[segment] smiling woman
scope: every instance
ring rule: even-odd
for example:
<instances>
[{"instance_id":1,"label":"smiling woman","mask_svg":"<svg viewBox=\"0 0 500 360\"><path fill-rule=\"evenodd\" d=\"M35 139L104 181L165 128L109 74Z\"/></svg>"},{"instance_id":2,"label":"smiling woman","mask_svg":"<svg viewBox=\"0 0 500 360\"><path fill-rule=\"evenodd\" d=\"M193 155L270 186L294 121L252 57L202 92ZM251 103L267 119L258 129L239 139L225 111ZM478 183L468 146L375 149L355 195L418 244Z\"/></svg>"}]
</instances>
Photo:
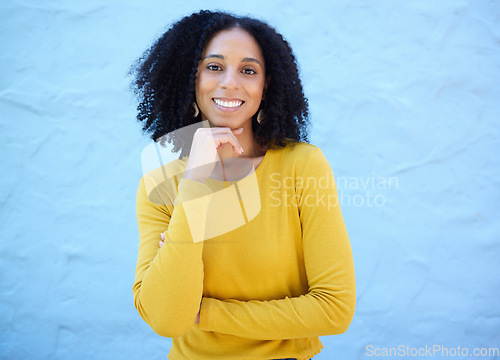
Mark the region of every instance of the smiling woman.
<instances>
[{"instance_id":1,"label":"smiling woman","mask_svg":"<svg viewBox=\"0 0 500 360\"><path fill-rule=\"evenodd\" d=\"M310 359L323 348L318 336L340 334L347 330L354 313L356 295L352 252L339 205L332 169L320 149L307 143L308 110L294 56L287 42L272 28L261 21L217 12L202 11L178 21L135 63L135 88L139 99L138 118L155 141L162 142L166 138L181 154L178 159L153 171L162 174L175 170L167 185L157 187L153 197L147 185L149 172L140 180L137 195L137 213L140 241L133 293L136 308L145 321L160 335L174 338L169 358L174 360L189 359ZM206 125L197 129L187 143L172 133L198 123ZM324 178L331 186L316 186ZM298 201L276 203L276 199L289 199ZM336 200L324 204L324 198Z\"/></svg>"}]
</instances>

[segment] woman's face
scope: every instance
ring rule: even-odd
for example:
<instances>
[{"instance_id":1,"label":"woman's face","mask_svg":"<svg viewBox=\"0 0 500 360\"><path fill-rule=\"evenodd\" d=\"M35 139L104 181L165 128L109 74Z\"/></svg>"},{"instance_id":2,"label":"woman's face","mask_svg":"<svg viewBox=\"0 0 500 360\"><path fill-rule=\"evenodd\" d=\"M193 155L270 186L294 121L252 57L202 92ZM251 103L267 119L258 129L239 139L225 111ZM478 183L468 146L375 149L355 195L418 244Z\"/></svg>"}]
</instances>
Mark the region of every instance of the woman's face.
<instances>
[{"instance_id":1,"label":"woman's face","mask_svg":"<svg viewBox=\"0 0 500 360\"><path fill-rule=\"evenodd\" d=\"M212 126L236 128L251 126L251 118L257 111L263 98L265 87L265 65L261 50L255 39L247 32L239 28L221 31L212 38L203 52L201 61L198 67L196 90L196 100L204 121L208 119Z\"/></svg>"}]
</instances>

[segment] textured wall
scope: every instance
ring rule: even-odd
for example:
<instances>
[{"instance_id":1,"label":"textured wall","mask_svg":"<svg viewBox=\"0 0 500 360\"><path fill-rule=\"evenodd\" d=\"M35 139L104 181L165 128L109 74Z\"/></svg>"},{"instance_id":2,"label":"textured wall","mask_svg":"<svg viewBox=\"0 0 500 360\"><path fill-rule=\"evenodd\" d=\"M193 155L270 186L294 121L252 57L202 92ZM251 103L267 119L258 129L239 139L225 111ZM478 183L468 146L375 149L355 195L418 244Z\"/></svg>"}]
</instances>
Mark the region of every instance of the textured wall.
<instances>
[{"instance_id":1,"label":"textured wall","mask_svg":"<svg viewBox=\"0 0 500 360\"><path fill-rule=\"evenodd\" d=\"M219 8L264 18L279 29L291 43L299 61L313 121L311 142L323 149L337 177L345 218L354 251L358 291L357 313L347 334L322 338L325 348L317 359L371 359L365 347L411 346L500 347L499 215L500 49L500 2L477 0L377 1L260 1L237 4L219 0ZM127 68L169 23L206 5L206 1L73 1L4 0L0 2L0 169L0 359L165 359L171 342L155 334L134 310L131 290L137 250L135 191L141 174L140 153L148 141L135 120L135 102L128 88Z\"/></svg>"}]
</instances>

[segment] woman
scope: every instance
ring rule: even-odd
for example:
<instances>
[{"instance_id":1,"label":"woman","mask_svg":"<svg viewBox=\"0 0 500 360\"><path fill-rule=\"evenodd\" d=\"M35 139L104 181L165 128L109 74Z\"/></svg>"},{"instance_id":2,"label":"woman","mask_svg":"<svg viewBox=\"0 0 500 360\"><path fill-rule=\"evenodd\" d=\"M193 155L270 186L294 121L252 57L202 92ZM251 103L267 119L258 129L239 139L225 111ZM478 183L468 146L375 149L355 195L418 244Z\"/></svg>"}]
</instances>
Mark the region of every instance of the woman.
<instances>
[{"instance_id":1,"label":"woman","mask_svg":"<svg viewBox=\"0 0 500 360\"><path fill-rule=\"evenodd\" d=\"M140 241L134 289L135 305L143 319L160 335L174 338L169 359L308 359L320 352L322 346L318 336L344 333L352 320L355 306L355 286L353 260L349 240L339 206L332 170L320 149L307 143L308 111L294 57L289 45L276 31L260 21L217 12L202 11L178 21L148 50L135 66L135 84L140 103L138 118L155 141L162 142L167 138L182 155L178 161L162 166L163 186L149 184L156 175L142 177L137 194L137 213ZM195 131L188 144L175 132L194 124L205 124Z\"/></svg>"}]
</instances>

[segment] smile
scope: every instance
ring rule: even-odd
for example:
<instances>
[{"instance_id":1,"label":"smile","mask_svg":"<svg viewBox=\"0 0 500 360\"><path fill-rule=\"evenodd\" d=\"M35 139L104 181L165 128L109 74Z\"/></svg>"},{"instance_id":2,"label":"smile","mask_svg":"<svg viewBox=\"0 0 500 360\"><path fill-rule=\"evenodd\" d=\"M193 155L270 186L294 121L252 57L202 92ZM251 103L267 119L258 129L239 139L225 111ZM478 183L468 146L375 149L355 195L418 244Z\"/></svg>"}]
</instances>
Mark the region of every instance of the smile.
<instances>
[{"instance_id":1,"label":"smile","mask_svg":"<svg viewBox=\"0 0 500 360\"><path fill-rule=\"evenodd\" d=\"M230 109L235 109L241 106L244 102L245 101L239 100L225 101L217 98L213 98L214 103L220 107Z\"/></svg>"}]
</instances>

